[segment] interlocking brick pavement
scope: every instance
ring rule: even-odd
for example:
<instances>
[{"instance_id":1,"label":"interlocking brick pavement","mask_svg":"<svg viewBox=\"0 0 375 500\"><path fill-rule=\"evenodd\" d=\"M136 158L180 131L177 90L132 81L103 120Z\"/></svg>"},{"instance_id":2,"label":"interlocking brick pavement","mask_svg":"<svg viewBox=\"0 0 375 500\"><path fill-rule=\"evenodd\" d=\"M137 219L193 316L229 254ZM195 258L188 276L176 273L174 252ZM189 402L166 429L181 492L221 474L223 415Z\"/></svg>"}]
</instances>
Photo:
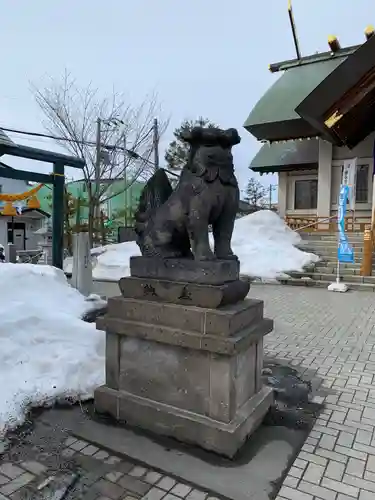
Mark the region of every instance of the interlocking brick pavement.
<instances>
[{"instance_id":1,"label":"interlocking brick pavement","mask_svg":"<svg viewBox=\"0 0 375 500\"><path fill-rule=\"evenodd\" d=\"M318 403L324 403L325 407L289 472L277 496L277 500L371 500L375 498L375 332L374 328L375 306L373 295L356 292L337 294L320 289L254 285L249 296L264 299L267 316L275 320L275 330L265 338L265 354L270 357L286 361L293 366L303 367L316 384ZM62 431L50 425L50 430L46 427L41 428L38 435L29 437L30 453L23 459L13 459L11 454L0 461L0 500L21 500L33 498L29 492L46 478L62 459L81 466L80 494L67 497L94 500L218 500L212 494L151 469L121 459L83 441L64 435L61 448L57 443L55 453L46 453L40 442L47 443L46 448L53 445L57 433Z\"/></svg>"},{"instance_id":2,"label":"interlocking brick pavement","mask_svg":"<svg viewBox=\"0 0 375 500\"><path fill-rule=\"evenodd\" d=\"M138 465L109 454L105 451L93 446L86 442L69 437L65 442L61 452L71 449L72 453L65 454L71 460L83 466L80 470L79 488L72 491L66 499L102 500L220 500L211 494L158 472ZM3 462L0 467L2 480L0 484L0 500L28 500L32 498L37 498L38 486L43 484L51 473L43 463L36 461L24 461L16 464L12 462Z\"/></svg>"},{"instance_id":3,"label":"interlocking brick pavement","mask_svg":"<svg viewBox=\"0 0 375 500\"><path fill-rule=\"evenodd\" d=\"M265 338L265 356L287 361L292 365L306 368L322 381L318 391L317 402L325 404L325 408L317 420L309 437L290 470L276 500L362 500L375 499L375 330L375 302L372 295L356 292L341 294L313 288L254 285L249 296L265 300L265 315L275 320L275 330Z\"/></svg>"},{"instance_id":4,"label":"interlocking brick pavement","mask_svg":"<svg viewBox=\"0 0 375 500\"><path fill-rule=\"evenodd\" d=\"M193 484L188 484L180 479L124 459L85 441L76 439L69 434L69 423L79 418L86 418L79 407L70 410L54 409L43 412L34 419L30 432L21 432L20 436L13 436L10 447L0 457L0 500L39 500L52 497L54 491L61 487L62 483L77 473L77 481L67 495L65 500L184 500L219 500L214 492L204 491Z\"/></svg>"}]
</instances>

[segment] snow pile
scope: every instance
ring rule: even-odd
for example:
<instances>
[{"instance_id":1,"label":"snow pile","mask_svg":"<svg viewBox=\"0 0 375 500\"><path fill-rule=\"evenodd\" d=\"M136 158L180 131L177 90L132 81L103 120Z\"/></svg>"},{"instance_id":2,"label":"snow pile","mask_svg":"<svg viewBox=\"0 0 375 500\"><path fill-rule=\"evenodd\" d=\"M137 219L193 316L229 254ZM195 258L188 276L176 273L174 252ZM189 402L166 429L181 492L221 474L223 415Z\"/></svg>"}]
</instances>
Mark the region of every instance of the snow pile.
<instances>
[{"instance_id":1,"label":"snow pile","mask_svg":"<svg viewBox=\"0 0 375 500\"><path fill-rule=\"evenodd\" d=\"M28 264L0 264L0 280L3 285L3 292L0 304L0 378L1 382L0 399L0 436L9 428L13 428L23 422L28 405L39 406L67 397L84 399L91 397L95 388L104 383L104 332L97 331L94 324L86 323L79 318L98 304L94 301L88 300L68 284L63 272L53 267Z\"/></svg>"},{"instance_id":2,"label":"snow pile","mask_svg":"<svg viewBox=\"0 0 375 500\"><path fill-rule=\"evenodd\" d=\"M241 274L252 276L267 280L274 279L290 271L301 271L304 266L319 259L316 255L304 252L295 247L301 240L299 234L290 229L276 213L267 210L263 210L236 220L232 241L232 249L239 258L241 263ZM92 250L93 262L93 278L99 280L118 280L122 277L129 275L129 258L133 255L140 255L139 249L135 242L130 242L96 248ZM65 261L64 270L71 273L72 264L71 259Z\"/></svg>"},{"instance_id":3,"label":"snow pile","mask_svg":"<svg viewBox=\"0 0 375 500\"><path fill-rule=\"evenodd\" d=\"M131 256L141 255L138 245L134 242L128 242L126 243L114 244L96 248L91 251L91 255L93 256L93 278L99 280L103 279L112 280L119 280L121 277L130 275L129 260Z\"/></svg>"},{"instance_id":4,"label":"snow pile","mask_svg":"<svg viewBox=\"0 0 375 500\"><path fill-rule=\"evenodd\" d=\"M130 257L140 255L140 251L139 248L135 242L128 242L126 243L114 244L98 247L91 250L93 274L93 280L101 280L118 281L121 277L130 275L129 262ZM64 261L64 273L72 273L73 265L73 257L67 257Z\"/></svg>"},{"instance_id":5,"label":"snow pile","mask_svg":"<svg viewBox=\"0 0 375 500\"><path fill-rule=\"evenodd\" d=\"M241 274L267 279L273 279L290 271L302 271L302 268L310 263L319 261L319 257L314 254L303 252L294 246L301 242L301 238L298 233L290 229L278 215L272 211L262 210L236 220L232 243L233 250L239 258L241 263Z\"/></svg>"}]
</instances>

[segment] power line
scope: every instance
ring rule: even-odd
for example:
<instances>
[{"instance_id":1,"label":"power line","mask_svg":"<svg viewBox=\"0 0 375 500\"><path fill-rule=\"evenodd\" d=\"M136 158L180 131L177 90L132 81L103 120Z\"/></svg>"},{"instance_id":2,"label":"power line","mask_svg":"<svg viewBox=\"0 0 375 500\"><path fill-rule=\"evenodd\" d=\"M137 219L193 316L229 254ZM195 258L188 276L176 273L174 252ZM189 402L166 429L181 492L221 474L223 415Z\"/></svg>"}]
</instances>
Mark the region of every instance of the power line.
<instances>
[{"instance_id":1,"label":"power line","mask_svg":"<svg viewBox=\"0 0 375 500\"><path fill-rule=\"evenodd\" d=\"M33 132L16 129L8 128L0 126L1 130L12 133L35 137L51 139L58 141L62 141L79 144L82 144L95 147L96 143L92 141L78 141L73 139L62 137L54 136L54 135L37 132ZM155 163L149 159L139 155L136 151L128 149L124 149L123 147L116 145L110 145L102 144L102 148L113 151L118 150L125 150L128 155L132 158L141 160L155 167ZM179 177L179 175L172 171L165 169L166 172L175 177ZM147 138L153 130L154 128L153 126L146 135L145 138Z\"/></svg>"},{"instance_id":2,"label":"power line","mask_svg":"<svg viewBox=\"0 0 375 500\"><path fill-rule=\"evenodd\" d=\"M7 132L36 137L52 139L58 141L63 141L73 143L86 145L95 147L96 143L92 141L80 141L68 138L55 136L53 135L43 133L33 132L2 127L0 129ZM139 159L147 162L153 165L154 163L150 160L139 155L136 151L132 150L126 149L126 153L131 157L135 159ZM115 145L102 144L101 146L102 148L114 151L115 150L123 150L123 148L119 146ZM146 134L145 138L151 133L152 129Z\"/></svg>"}]
</instances>

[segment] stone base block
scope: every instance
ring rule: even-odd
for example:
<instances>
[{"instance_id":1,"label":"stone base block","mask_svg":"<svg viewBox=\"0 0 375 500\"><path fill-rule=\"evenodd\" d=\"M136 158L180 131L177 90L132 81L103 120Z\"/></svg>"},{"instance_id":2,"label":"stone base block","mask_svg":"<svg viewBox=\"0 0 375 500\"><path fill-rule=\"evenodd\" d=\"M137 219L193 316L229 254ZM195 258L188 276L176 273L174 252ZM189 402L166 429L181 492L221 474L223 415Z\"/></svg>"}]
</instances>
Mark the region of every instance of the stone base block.
<instances>
[{"instance_id":1,"label":"stone base block","mask_svg":"<svg viewBox=\"0 0 375 500\"><path fill-rule=\"evenodd\" d=\"M210 309L187 305L185 306L152 301L147 302L139 299L126 299L122 297L116 297L108 299L108 313L104 321L104 325L113 318L156 326L162 326L205 335L215 335L221 337L226 337L234 335L238 332L262 321L264 304L262 300L249 299L218 309Z\"/></svg>"},{"instance_id":2,"label":"stone base block","mask_svg":"<svg viewBox=\"0 0 375 500\"><path fill-rule=\"evenodd\" d=\"M188 306L194 306L214 309L242 301L247 295L251 285L248 281L240 280L231 281L222 285L212 285L172 281L150 278L125 277L120 279L119 285L123 298L142 299L149 301L156 301Z\"/></svg>"},{"instance_id":3,"label":"stone base block","mask_svg":"<svg viewBox=\"0 0 375 500\"><path fill-rule=\"evenodd\" d=\"M143 323L127 321L115 318L105 318L97 318L96 325L98 329L107 331L110 334L115 333L118 337L129 338L136 338L157 343L196 350L209 352L226 355L234 355L246 351L250 345L258 343L262 338L273 330L273 320L265 318L258 322L232 336L226 337L221 337L217 335L204 335L193 332L187 332L179 329Z\"/></svg>"},{"instance_id":4,"label":"stone base block","mask_svg":"<svg viewBox=\"0 0 375 500\"><path fill-rule=\"evenodd\" d=\"M189 283L195 283L213 285L222 285L228 282L239 280L239 273L240 265L238 260L226 260L198 261L191 259L165 259L149 258L140 256L130 257L130 272L132 277L145 278L149 278L182 282Z\"/></svg>"},{"instance_id":5,"label":"stone base block","mask_svg":"<svg viewBox=\"0 0 375 500\"><path fill-rule=\"evenodd\" d=\"M272 389L264 387L249 399L240 407L231 421L227 423L216 420L203 415L188 411L122 391L114 390L102 385L95 392L95 408L98 413L108 413L117 420L165 436L172 437L184 442L198 445L206 449L231 458L237 453L249 435L253 433L259 425L270 407L273 397Z\"/></svg>"},{"instance_id":6,"label":"stone base block","mask_svg":"<svg viewBox=\"0 0 375 500\"><path fill-rule=\"evenodd\" d=\"M117 419L150 431L191 443L227 456L231 458L260 423L272 402L272 390L262 387L263 339L273 328L273 321L263 317L263 301L244 299L249 285L239 280L239 261L214 261L200 262L184 259L150 259L142 257L131 257L131 277L121 280L122 297L111 298L108 302L108 313L97 320L97 328L106 330L106 385L95 392L96 411L110 414ZM231 304L221 305L229 295ZM201 307L211 303L214 307ZM238 300L232 303L234 295Z\"/></svg>"}]
</instances>

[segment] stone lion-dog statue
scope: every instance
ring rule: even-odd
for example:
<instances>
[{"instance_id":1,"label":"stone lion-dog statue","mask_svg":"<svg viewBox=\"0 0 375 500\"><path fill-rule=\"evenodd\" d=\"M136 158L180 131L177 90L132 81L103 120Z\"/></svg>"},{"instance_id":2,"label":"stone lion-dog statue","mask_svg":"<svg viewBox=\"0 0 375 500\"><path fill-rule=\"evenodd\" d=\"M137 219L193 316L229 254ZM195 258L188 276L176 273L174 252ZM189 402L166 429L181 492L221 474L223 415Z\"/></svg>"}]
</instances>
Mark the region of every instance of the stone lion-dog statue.
<instances>
[{"instance_id":1,"label":"stone lion-dog statue","mask_svg":"<svg viewBox=\"0 0 375 500\"><path fill-rule=\"evenodd\" d=\"M135 216L135 229L138 245L143 256L163 258L192 258L198 261L218 259L222 260L237 259L231 248L231 239L239 203L239 190L234 170L232 147L240 143L241 139L236 129L227 129L197 127L183 132L182 137L190 146L188 160L182 171L177 187L173 190L165 170L161 168L157 170L144 187ZM214 251L211 250L209 242L209 226L213 227Z\"/></svg>"}]
</instances>

